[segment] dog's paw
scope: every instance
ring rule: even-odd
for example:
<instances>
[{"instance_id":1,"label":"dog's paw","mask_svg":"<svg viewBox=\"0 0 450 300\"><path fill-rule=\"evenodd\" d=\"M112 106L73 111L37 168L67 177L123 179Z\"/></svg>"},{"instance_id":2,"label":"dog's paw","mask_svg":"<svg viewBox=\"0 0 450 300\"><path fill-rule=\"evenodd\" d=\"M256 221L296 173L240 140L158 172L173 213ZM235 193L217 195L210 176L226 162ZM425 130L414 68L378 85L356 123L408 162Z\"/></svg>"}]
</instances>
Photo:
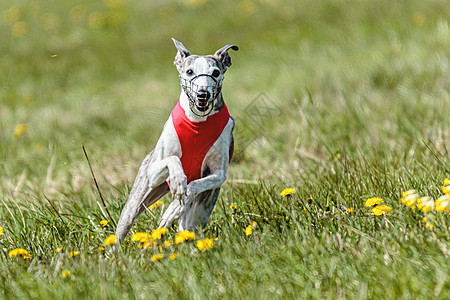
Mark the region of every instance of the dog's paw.
<instances>
[{"instance_id":1,"label":"dog's paw","mask_svg":"<svg viewBox=\"0 0 450 300\"><path fill-rule=\"evenodd\" d=\"M187 177L183 174L179 174L176 176L170 176L170 188L173 199L173 200L177 200L180 204L184 204L184 199L186 198L187 194Z\"/></svg>"},{"instance_id":2,"label":"dog's paw","mask_svg":"<svg viewBox=\"0 0 450 300\"><path fill-rule=\"evenodd\" d=\"M179 204L181 203L177 201L172 201L168 208L164 213L161 219L159 226L159 228L165 227L166 228L170 228L174 222L180 218L183 210L183 205Z\"/></svg>"}]
</instances>

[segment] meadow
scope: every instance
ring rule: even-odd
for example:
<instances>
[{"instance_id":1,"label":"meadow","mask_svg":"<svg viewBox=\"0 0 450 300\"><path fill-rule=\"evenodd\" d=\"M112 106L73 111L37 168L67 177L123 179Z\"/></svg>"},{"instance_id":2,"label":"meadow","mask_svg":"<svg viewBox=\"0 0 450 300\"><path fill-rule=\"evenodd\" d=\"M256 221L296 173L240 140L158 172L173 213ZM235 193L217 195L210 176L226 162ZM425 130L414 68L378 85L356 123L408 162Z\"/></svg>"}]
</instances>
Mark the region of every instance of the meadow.
<instances>
[{"instance_id":1,"label":"meadow","mask_svg":"<svg viewBox=\"0 0 450 300\"><path fill-rule=\"evenodd\" d=\"M0 299L128 299L239 299L405 299L450 298L450 221L446 193L450 187L450 137L450 2L446 0L418 1L276 0L178 0L156 1L110 0L13 0L0 3ZM143 248L131 236L142 231L151 235L172 198L168 196L141 215L119 252L104 243L112 235L139 166L146 154L153 148L181 90L173 61L176 51L170 37L178 39L194 54L211 54L226 44L239 45L239 52L229 51L233 64L225 75L223 94L231 115L236 118L236 150L216 207L206 228L193 240L177 243L177 228L170 228L162 238ZM86 151L98 184L97 190L82 145Z\"/></svg>"}]
</instances>

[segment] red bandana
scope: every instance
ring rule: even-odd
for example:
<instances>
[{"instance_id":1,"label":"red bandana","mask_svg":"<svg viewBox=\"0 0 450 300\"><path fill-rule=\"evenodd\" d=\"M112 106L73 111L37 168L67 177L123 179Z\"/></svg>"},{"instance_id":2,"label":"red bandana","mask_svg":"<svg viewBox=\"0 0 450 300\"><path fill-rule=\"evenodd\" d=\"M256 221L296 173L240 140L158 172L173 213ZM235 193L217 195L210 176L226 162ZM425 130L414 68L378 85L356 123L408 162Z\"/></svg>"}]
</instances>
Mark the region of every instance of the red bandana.
<instances>
[{"instance_id":1,"label":"red bandana","mask_svg":"<svg viewBox=\"0 0 450 300\"><path fill-rule=\"evenodd\" d=\"M178 101L171 114L173 123L181 146L182 154L180 158L184 172L187 177L187 181L188 185L192 181L201 178L201 169L204 158L211 147L219 137L229 121L230 115L225 105L220 111L210 116L204 122L193 122L188 119L183 108Z\"/></svg>"}]
</instances>

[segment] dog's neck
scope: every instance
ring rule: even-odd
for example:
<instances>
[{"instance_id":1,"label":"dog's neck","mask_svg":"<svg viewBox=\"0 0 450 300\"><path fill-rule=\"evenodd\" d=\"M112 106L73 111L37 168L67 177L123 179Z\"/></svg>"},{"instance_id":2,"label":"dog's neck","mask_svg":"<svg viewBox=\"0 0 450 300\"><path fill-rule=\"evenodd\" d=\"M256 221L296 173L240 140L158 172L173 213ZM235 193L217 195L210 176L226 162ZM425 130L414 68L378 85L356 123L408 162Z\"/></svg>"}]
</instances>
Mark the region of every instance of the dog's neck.
<instances>
[{"instance_id":1,"label":"dog's neck","mask_svg":"<svg viewBox=\"0 0 450 300\"><path fill-rule=\"evenodd\" d=\"M189 120L193 122L204 122L210 116L218 112L224 107L224 103L222 95L222 93L219 93L219 94L216 99L215 99L213 108L211 112L207 115L203 117L197 115L193 112L191 110L189 103L189 99L187 95L186 95L184 91L182 91L180 95L180 104Z\"/></svg>"}]
</instances>

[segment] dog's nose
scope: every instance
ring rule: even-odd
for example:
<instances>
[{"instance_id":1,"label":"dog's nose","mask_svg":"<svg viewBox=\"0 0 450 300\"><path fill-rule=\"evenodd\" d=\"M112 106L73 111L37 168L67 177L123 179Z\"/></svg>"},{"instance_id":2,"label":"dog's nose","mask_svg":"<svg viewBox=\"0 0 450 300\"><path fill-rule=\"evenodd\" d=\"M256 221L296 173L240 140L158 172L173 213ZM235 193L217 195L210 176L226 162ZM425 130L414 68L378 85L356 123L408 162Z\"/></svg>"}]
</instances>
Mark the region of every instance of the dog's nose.
<instances>
[{"instance_id":1,"label":"dog's nose","mask_svg":"<svg viewBox=\"0 0 450 300\"><path fill-rule=\"evenodd\" d=\"M198 100L202 102L206 102L210 97L211 96L210 92L205 89L200 89L199 91L198 89L197 96Z\"/></svg>"}]
</instances>

